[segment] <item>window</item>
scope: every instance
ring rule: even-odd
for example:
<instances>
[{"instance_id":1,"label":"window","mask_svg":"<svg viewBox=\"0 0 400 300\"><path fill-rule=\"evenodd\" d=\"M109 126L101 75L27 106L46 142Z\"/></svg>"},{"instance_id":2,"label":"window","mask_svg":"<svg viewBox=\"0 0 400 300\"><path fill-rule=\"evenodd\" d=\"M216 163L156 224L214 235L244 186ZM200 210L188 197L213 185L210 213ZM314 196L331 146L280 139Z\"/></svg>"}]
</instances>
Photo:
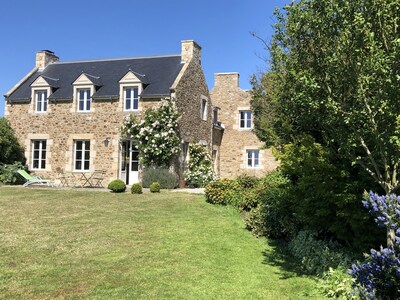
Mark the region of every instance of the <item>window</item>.
<instances>
[{"instance_id":1,"label":"window","mask_svg":"<svg viewBox=\"0 0 400 300\"><path fill-rule=\"evenodd\" d=\"M32 142L32 169L41 170L45 169L46 167L46 148L47 144L46 140L35 140L33 141Z\"/></svg>"},{"instance_id":2,"label":"window","mask_svg":"<svg viewBox=\"0 0 400 300\"><path fill-rule=\"evenodd\" d=\"M240 111L240 126L238 126L242 129L251 129L252 127L252 115L251 111Z\"/></svg>"},{"instance_id":3,"label":"window","mask_svg":"<svg viewBox=\"0 0 400 300\"><path fill-rule=\"evenodd\" d=\"M259 167L259 150L247 150L247 167L250 168L255 168Z\"/></svg>"},{"instance_id":4,"label":"window","mask_svg":"<svg viewBox=\"0 0 400 300\"><path fill-rule=\"evenodd\" d=\"M90 93L90 89L79 89L77 90L78 96L78 111L85 112L89 112L90 110L91 102Z\"/></svg>"},{"instance_id":5,"label":"window","mask_svg":"<svg viewBox=\"0 0 400 300\"><path fill-rule=\"evenodd\" d=\"M207 120L207 100L206 98L202 98L201 101L201 119L203 120Z\"/></svg>"},{"instance_id":6,"label":"window","mask_svg":"<svg viewBox=\"0 0 400 300\"><path fill-rule=\"evenodd\" d=\"M213 108L213 124L218 124L218 108Z\"/></svg>"},{"instance_id":7,"label":"window","mask_svg":"<svg viewBox=\"0 0 400 300\"><path fill-rule=\"evenodd\" d=\"M35 94L35 102L36 112L46 112L47 110L47 91L43 90L45 91L36 91Z\"/></svg>"},{"instance_id":8,"label":"window","mask_svg":"<svg viewBox=\"0 0 400 300\"><path fill-rule=\"evenodd\" d=\"M124 110L127 111L138 110L138 87L128 87L124 89Z\"/></svg>"},{"instance_id":9,"label":"window","mask_svg":"<svg viewBox=\"0 0 400 300\"><path fill-rule=\"evenodd\" d=\"M90 141L78 140L74 142L74 170L77 171L89 171L90 169Z\"/></svg>"}]
</instances>

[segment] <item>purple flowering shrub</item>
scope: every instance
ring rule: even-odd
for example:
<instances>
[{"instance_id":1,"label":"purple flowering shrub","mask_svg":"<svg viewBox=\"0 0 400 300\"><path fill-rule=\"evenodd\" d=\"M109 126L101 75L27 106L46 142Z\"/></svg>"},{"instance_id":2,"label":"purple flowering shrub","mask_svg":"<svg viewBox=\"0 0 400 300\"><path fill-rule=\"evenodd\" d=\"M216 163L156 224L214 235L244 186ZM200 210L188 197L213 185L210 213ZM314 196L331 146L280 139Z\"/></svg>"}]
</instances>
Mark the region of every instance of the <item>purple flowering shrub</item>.
<instances>
[{"instance_id":1,"label":"purple flowering shrub","mask_svg":"<svg viewBox=\"0 0 400 300\"><path fill-rule=\"evenodd\" d=\"M362 299L400 299L400 215L400 196L393 195L384 196L380 196L374 193L370 192L363 202L364 207L367 208L370 213L375 216L375 222L381 227L389 228L395 230L395 244L393 248L385 248L381 247L380 251L371 249L370 254L366 255L366 259L364 263L353 264L350 273L355 279L355 287Z\"/></svg>"}]
</instances>

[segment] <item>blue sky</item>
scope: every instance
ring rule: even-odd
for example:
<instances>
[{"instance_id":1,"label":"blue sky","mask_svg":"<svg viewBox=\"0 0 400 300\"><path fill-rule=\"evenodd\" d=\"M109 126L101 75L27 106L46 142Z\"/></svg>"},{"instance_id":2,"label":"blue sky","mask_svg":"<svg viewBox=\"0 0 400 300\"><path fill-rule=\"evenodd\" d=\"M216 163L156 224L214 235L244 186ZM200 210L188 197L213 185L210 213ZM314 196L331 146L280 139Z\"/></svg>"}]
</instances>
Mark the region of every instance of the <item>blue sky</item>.
<instances>
[{"instance_id":1,"label":"blue sky","mask_svg":"<svg viewBox=\"0 0 400 300\"><path fill-rule=\"evenodd\" d=\"M2 96L34 67L36 52L45 49L52 50L63 61L140 56L172 54L179 54L181 40L194 40L202 46L202 63L209 88L213 88L213 74L220 72L240 72L240 88L250 89L249 79L251 75L265 68L265 64L261 58L267 56L262 43L250 35L250 30L269 40L272 33L274 7L282 7L291 0L212 0L194 1L172 0L168 1L154 0L136 1L120 0L90 0L46 1L16 0L2 2L2 16L0 20L0 35L2 43L0 51L0 91ZM3 96L0 105L0 116L4 115L4 100Z\"/></svg>"}]
</instances>

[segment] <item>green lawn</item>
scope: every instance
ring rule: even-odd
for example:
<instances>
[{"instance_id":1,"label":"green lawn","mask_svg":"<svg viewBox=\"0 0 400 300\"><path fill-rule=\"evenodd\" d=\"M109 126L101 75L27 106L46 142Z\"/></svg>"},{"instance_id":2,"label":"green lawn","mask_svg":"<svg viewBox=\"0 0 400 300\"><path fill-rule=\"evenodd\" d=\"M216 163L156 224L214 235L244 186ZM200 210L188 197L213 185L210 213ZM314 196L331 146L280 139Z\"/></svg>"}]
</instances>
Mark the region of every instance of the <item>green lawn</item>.
<instances>
[{"instance_id":1,"label":"green lawn","mask_svg":"<svg viewBox=\"0 0 400 300\"><path fill-rule=\"evenodd\" d=\"M52 299L56 298L84 299L322 299L315 291L315 281L283 269L276 263L268 264L275 255L274 250L265 239L256 239L246 230L238 212L231 208L207 204L201 195L165 192L157 195L151 194L133 195L91 191L77 191L0 187L0 297L7 299Z\"/></svg>"}]
</instances>

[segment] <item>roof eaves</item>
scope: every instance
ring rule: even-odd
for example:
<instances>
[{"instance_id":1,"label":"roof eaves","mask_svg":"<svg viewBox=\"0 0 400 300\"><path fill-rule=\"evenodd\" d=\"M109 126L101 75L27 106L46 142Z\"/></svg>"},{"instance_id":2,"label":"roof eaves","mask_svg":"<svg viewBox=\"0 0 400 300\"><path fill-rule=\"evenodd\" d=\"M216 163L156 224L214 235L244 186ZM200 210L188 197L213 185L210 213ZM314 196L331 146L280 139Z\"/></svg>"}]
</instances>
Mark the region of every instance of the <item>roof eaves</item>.
<instances>
[{"instance_id":1,"label":"roof eaves","mask_svg":"<svg viewBox=\"0 0 400 300\"><path fill-rule=\"evenodd\" d=\"M9 96L17 89L27 80L36 72L37 72L38 68L36 67L35 67L26 75L13 87L3 96L7 98Z\"/></svg>"}]
</instances>

